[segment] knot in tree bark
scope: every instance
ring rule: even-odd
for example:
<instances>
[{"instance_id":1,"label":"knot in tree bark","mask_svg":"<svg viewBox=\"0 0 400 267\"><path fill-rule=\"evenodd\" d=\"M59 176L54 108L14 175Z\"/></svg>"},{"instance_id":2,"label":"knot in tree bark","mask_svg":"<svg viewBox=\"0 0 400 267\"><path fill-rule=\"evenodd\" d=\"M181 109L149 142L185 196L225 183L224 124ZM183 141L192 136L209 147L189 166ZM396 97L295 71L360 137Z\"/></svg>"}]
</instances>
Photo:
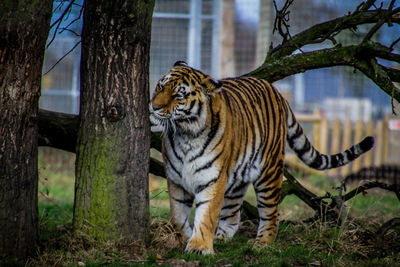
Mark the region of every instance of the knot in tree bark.
<instances>
[{"instance_id":1,"label":"knot in tree bark","mask_svg":"<svg viewBox=\"0 0 400 267\"><path fill-rule=\"evenodd\" d=\"M113 105L111 106L106 107L106 118L111 122L116 122L124 118L125 117L125 113L121 105Z\"/></svg>"}]
</instances>

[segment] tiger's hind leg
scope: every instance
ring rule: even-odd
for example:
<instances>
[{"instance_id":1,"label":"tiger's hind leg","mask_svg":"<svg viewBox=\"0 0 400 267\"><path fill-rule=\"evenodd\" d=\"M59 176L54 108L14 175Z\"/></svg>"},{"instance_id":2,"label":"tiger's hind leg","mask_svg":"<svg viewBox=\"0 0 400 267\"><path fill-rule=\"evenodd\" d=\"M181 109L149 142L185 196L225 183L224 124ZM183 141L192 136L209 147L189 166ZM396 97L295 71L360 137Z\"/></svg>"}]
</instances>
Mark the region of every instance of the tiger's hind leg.
<instances>
[{"instance_id":1,"label":"tiger's hind leg","mask_svg":"<svg viewBox=\"0 0 400 267\"><path fill-rule=\"evenodd\" d=\"M275 239L278 231L278 226L279 220L278 215L278 206L280 199L281 188L282 184L283 170L283 161L279 161L276 166L274 166L267 171L267 173L254 182L254 187L256 192L257 200L257 205L259 216L259 225L257 235L255 242L262 244L268 244L272 243Z\"/></svg>"},{"instance_id":2,"label":"tiger's hind leg","mask_svg":"<svg viewBox=\"0 0 400 267\"><path fill-rule=\"evenodd\" d=\"M223 205L219 217L219 223L215 234L215 238L225 240L232 238L238 229L240 221L240 212L244 197L248 187L249 183L242 183L227 190L225 194Z\"/></svg>"},{"instance_id":3,"label":"tiger's hind leg","mask_svg":"<svg viewBox=\"0 0 400 267\"><path fill-rule=\"evenodd\" d=\"M181 187L175 184L168 180L168 190L170 202L170 206L171 214L172 221L176 226L184 235L188 240L192 234L192 229L189 222L189 216L191 212L194 199L194 197L192 196Z\"/></svg>"}]
</instances>

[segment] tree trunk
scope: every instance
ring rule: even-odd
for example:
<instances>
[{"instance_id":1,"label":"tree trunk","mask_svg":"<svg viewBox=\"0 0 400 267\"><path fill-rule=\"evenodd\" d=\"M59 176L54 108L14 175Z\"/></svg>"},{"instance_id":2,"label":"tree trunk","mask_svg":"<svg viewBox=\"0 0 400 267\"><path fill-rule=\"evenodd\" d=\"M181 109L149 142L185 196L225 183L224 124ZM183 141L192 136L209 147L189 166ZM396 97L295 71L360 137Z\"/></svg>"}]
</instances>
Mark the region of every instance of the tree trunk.
<instances>
[{"instance_id":1,"label":"tree trunk","mask_svg":"<svg viewBox=\"0 0 400 267\"><path fill-rule=\"evenodd\" d=\"M37 147L38 129L37 125L38 107L40 92L42 67L46 40L49 32L52 4L50 0L33 2L29 1L2 1L0 3L0 155L0 259L16 258L22 260L35 253L38 239L38 192Z\"/></svg>"},{"instance_id":2,"label":"tree trunk","mask_svg":"<svg viewBox=\"0 0 400 267\"><path fill-rule=\"evenodd\" d=\"M74 211L74 230L85 232L94 238L117 241L148 241L149 210L148 183L148 166L150 142L150 135L148 118L149 84L149 62L151 23L154 1L139 0L135 1L94 1L86 0L85 4L84 23L82 35L81 87L81 112L77 146L75 198Z\"/></svg>"}]
</instances>

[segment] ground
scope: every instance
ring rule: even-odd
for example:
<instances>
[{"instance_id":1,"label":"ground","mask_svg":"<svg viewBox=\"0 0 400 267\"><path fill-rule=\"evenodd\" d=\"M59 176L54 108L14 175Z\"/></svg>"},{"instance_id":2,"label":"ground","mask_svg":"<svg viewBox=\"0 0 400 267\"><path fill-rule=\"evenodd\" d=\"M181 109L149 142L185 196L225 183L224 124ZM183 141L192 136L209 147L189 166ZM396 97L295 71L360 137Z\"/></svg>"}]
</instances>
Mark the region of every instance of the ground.
<instances>
[{"instance_id":1,"label":"ground","mask_svg":"<svg viewBox=\"0 0 400 267\"><path fill-rule=\"evenodd\" d=\"M394 228L387 233L383 243L378 244L375 239L375 233L382 223L400 214L400 202L393 193L376 190L365 195L360 195L348 203L350 217L345 225L340 228L318 222L308 223L303 222L313 215L313 211L294 196L286 197L281 205L281 221L277 239L272 245L261 249L253 247L251 241L255 236L257 227L255 222L243 218L239 231L230 242L214 242L215 256L204 256L184 253L184 241L169 222L168 198L165 179L151 177L150 189L151 193L151 211L152 219L151 228L152 242L146 247L135 244L117 244L96 241L83 234L75 236L71 235L74 183L74 160L72 155L62 152L60 157L63 163L40 156L40 176L39 199L40 229L40 247L37 258L31 259L24 266L392 266L400 266L400 227ZM339 181L319 176L298 179L302 184L318 195L323 195L327 191L334 193ZM246 197L248 202L255 204L254 192L250 191Z\"/></svg>"}]
</instances>

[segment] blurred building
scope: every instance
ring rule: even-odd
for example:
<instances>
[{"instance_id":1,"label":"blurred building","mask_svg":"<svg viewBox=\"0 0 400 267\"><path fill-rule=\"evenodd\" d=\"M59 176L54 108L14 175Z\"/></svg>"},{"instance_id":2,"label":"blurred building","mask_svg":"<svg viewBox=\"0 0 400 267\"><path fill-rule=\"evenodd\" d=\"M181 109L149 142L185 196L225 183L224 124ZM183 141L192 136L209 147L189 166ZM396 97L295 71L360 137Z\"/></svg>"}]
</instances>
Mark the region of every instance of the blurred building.
<instances>
[{"instance_id":1,"label":"blurred building","mask_svg":"<svg viewBox=\"0 0 400 267\"><path fill-rule=\"evenodd\" d=\"M272 42L275 47L281 40L278 34L272 35L274 13L273 0L156 0L153 18L150 71L150 87L153 88L159 78L178 60L184 60L192 66L200 69L218 78L241 75L253 70L263 62L268 48ZM380 117L391 110L390 98L372 82L361 74L348 67L335 67L310 71L289 77L274 84L289 98L294 109L303 112L321 109L329 116L337 114L335 103L352 103L364 108L350 116L359 116L359 118ZM40 102L42 108L75 114L79 112L79 83L80 45L69 53L57 66L44 76L42 95ZM334 0L296 0L290 10L290 32L292 36L315 24L344 15L354 10L360 1ZM45 62L43 71L46 72L78 43L81 38L74 33L80 33L81 19L77 19L69 28L57 36L46 52ZM377 33L377 38L387 44L400 35L399 27L385 28ZM338 41L345 43L355 42L369 27L360 27L357 32L347 31L338 36ZM68 18L63 24L63 28L79 16L81 8L78 1ZM55 21L63 11L62 7L56 9L60 2L55 0L53 21ZM304 51L326 47L328 43L305 47ZM284 0L276 0L278 7L283 6ZM53 35L52 31L49 36L49 42ZM384 6L391 1L385 0Z\"/></svg>"}]
</instances>

